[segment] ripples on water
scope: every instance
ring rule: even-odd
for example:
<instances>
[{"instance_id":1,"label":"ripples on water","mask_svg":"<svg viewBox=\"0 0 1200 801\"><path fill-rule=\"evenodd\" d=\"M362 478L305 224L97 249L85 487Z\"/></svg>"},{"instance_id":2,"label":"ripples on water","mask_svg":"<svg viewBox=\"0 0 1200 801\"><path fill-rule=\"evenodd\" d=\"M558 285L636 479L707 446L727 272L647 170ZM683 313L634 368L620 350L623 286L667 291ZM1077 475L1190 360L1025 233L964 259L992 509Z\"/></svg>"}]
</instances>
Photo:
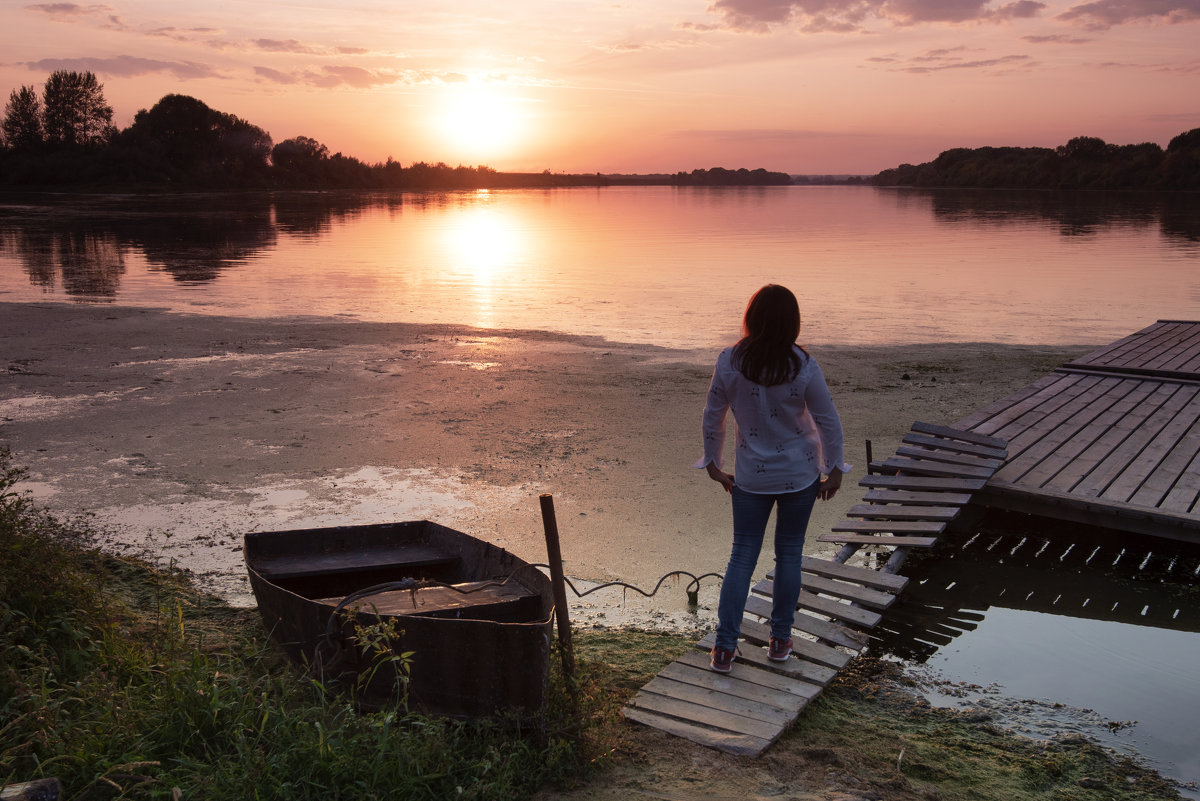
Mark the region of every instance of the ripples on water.
<instances>
[{"instance_id":1,"label":"ripples on water","mask_svg":"<svg viewBox=\"0 0 1200 801\"><path fill-rule=\"evenodd\" d=\"M1115 339L1158 319L1200 318L1200 200L1194 195L937 191L839 187L700 188L618 187L611 188L385 195L280 194L163 196L0 196L0 297L11 300L48 299L147 305L186 311L252 316L323 315L377 321L454 323L491 328L542 329L672 346L712 348L729 341L748 295L769 280L789 285L802 297L806 342L861 344L968 341L1044 344L1098 343Z\"/></svg>"}]
</instances>

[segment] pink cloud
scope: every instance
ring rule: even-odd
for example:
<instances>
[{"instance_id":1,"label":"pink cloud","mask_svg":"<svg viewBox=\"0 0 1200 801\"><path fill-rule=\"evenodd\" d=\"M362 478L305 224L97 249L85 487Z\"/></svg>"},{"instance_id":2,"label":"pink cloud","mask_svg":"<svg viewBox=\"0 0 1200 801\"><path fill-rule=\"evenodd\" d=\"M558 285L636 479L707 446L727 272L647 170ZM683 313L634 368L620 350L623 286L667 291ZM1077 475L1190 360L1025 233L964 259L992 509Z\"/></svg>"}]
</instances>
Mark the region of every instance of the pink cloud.
<instances>
[{"instance_id":1,"label":"pink cloud","mask_svg":"<svg viewBox=\"0 0 1200 801\"><path fill-rule=\"evenodd\" d=\"M721 16L727 28L741 31L765 32L774 26L796 23L805 31L849 32L861 29L862 23L872 17L903 26L930 23L959 23L975 21L997 22L1037 16L1047 6L1038 0L1017 0L993 7L990 0L716 0L708 9Z\"/></svg>"},{"instance_id":2,"label":"pink cloud","mask_svg":"<svg viewBox=\"0 0 1200 801\"><path fill-rule=\"evenodd\" d=\"M1117 25L1147 20L1156 20L1174 24L1200 21L1200 0L1097 0L1077 5L1058 15L1057 19L1079 24L1088 30L1104 30Z\"/></svg>"},{"instance_id":3,"label":"pink cloud","mask_svg":"<svg viewBox=\"0 0 1200 801\"><path fill-rule=\"evenodd\" d=\"M129 77L166 72L182 80L221 77L215 68L209 65L192 62L170 62L123 55L110 58L43 59L35 62L26 62L25 66L31 69L45 71L66 70L89 71L102 75L114 77Z\"/></svg>"}]
</instances>

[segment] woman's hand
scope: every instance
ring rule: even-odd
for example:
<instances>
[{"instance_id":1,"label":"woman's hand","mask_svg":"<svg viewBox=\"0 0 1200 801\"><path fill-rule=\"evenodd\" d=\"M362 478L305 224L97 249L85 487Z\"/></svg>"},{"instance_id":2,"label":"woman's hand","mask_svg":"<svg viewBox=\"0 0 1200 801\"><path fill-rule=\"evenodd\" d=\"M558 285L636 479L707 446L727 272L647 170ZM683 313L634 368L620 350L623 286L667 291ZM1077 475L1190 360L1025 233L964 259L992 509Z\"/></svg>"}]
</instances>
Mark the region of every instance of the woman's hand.
<instances>
[{"instance_id":1,"label":"woman's hand","mask_svg":"<svg viewBox=\"0 0 1200 801\"><path fill-rule=\"evenodd\" d=\"M835 467L830 472L828 476L822 481L818 491L818 497L822 500L829 500L834 497L841 485L842 477L842 471Z\"/></svg>"},{"instance_id":2,"label":"woman's hand","mask_svg":"<svg viewBox=\"0 0 1200 801\"><path fill-rule=\"evenodd\" d=\"M721 484L725 491L729 494L734 486L734 476L719 469L714 462L709 462L706 467L709 477Z\"/></svg>"}]
</instances>

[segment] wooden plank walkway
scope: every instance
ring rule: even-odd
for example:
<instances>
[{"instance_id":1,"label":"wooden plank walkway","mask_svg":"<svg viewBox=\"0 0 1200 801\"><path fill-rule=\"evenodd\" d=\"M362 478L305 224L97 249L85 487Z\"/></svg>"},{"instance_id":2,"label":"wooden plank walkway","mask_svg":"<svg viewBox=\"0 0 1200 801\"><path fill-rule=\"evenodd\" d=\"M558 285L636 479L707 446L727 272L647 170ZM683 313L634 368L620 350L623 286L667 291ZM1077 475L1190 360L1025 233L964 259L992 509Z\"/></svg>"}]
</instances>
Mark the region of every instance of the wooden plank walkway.
<instances>
[{"instance_id":1,"label":"wooden plank walkway","mask_svg":"<svg viewBox=\"0 0 1200 801\"><path fill-rule=\"evenodd\" d=\"M990 505L1133 532L1200 542L1200 321L1160 321L1121 340L1065 364L1046 377L954 424L957 428L1007 440L1010 456L989 481L979 500Z\"/></svg>"},{"instance_id":2,"label":"wooden plank walkway","mask_svg":"<svg viewBox=\"0 0 1200 801\"><path fill-rule=\"evenodd\" d=\"M868 642L867 632L881 621L880 610L889 608L908 581L896 573L910 547L930 547L1005 459L1004 441L991 436L916 422L896 457L872 466L872 472L859 483L868 489L863 503L850 509L848 519L817 539L844 545L831 561L804 557L803 584L794 625L794 655L783 663L769 661L764 650L771 632L763 621L770 617L773 574L754 586L747 601L742 637L731 674L711 672L708 653L715 643L715 633L707 636L690 652L669 665L639 691L622 711L626 718L728 753L758 756L776 741L807 705ZM861 547L892 547L887 564L881 570L845 564Z\"/></svg>"}]
</instances>

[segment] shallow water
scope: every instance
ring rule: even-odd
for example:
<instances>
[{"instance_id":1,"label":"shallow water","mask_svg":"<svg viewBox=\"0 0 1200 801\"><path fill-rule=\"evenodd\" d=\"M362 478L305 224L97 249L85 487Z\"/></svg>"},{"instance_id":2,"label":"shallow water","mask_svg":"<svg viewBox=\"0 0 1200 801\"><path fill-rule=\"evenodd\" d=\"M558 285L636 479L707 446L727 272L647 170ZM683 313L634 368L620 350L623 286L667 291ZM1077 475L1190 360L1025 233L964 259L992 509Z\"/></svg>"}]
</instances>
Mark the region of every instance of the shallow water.
<instances>
[{"instance_id":1,"label":"shallow water","mask_svg":"<svg viewBox=\"0 0 1200 801\"><path fill-rule=\"evenodd\" d=\"M1200 660L1200 547L1170 541L1130 537L1021 516L992 513L969 536L956 536L934 552L904 565L910 584L896 608L887 613L875 649L907 660L933 703L957 707L1040 738L1071 731L1098 738L1109 747L1146 756L1164 774L1182 782L1200 782L1200 732L1194 721L1200 706L1200 685L1195 672Z\"/></svg>"}]
</instances>

